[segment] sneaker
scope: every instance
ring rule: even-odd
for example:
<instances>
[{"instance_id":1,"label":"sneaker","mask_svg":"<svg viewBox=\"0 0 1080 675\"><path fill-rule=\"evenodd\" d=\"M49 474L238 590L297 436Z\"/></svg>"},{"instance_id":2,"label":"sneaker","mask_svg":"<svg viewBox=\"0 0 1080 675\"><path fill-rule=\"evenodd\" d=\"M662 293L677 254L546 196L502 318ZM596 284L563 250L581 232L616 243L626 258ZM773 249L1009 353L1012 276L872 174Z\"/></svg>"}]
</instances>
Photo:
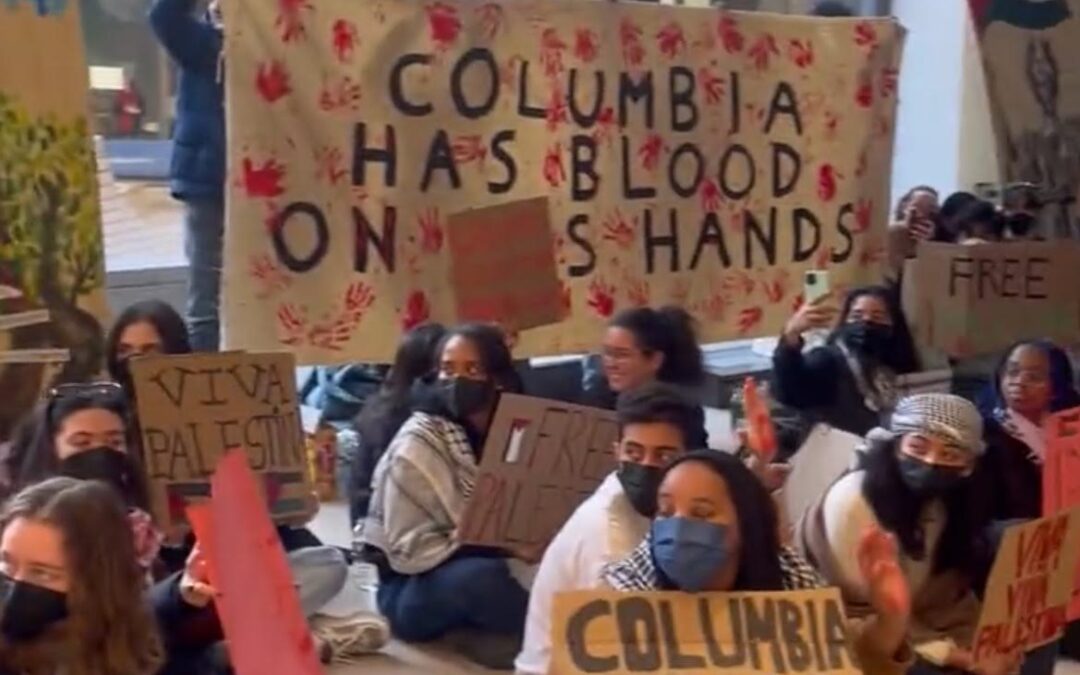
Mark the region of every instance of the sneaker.
<instances>
[{"instance_id":1,"label":"sneaker","mask_svg":"<svg viewBox=\"0 0 1080 675\"><path fill-rule=\"evenodd\" d=\"M354 657L376 652L386 645L390 639L389 624L385 618L373 612L359 612L348 617L340 618L317 616L311 619L313 634L322 643L329 646L331 653L331 660L349 660Z\"/></svg>"}]
</instances>

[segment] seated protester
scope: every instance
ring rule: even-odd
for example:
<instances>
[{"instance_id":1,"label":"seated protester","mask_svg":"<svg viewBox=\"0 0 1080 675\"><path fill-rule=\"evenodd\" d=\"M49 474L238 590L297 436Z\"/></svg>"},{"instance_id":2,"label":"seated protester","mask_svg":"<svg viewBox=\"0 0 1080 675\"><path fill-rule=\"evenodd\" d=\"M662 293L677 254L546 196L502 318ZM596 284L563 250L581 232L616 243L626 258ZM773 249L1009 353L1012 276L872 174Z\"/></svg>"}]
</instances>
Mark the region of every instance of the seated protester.
<instances>
[{"instance_id":1,"label":"seated protester","mask_svg":"<svg viewBox=\"0 0 1080 675\"><path fill-rule=\"evenodd\" d=\"M881 615L856 558L860 540L868 528L881 528L895 537L900 547L900 566L907 580L913 608L909 633L920 662L914 672L944 672L941 668L973 669L971 645L981 609L971 583L974 563L982 554L979 534L984 528L971 504L972 474L983 451L982 422L976 407L960 397L943 394L921 394L900 400L887 428L877 428L867 435L868 450L862 468L839 479L803 516L796 529L797 540L804 553L830 584L840 587L850 617Z\"/></svg>"},{"instance_id":2,"label":"seated protester","mask_svg":"<svg viewBox=\"0 0 1080 675\"><path fill-rule=\"evenodd\" d=\"M130 436L130 414L126 397L120 386L112 383L62 385L52 390L44 404L35 413L35 432L28 436L29 445L14 449L12 457L19 465L13 468L15 488L20 489L51 477L61 475L84 480L98 480L112 487L128 508L140 566L149 573L159 553L163 538L150 518L148 495L140 459Z\"/></svg>"},{"instance_id":3,"label":"seated protester","mask_svg":"<svg viewBox=\"0 0 1080 675\"><path fill-rule=\"evenodd\" d=\"M217 590L210 585L204 558L197 544L192 550L182 572L160 582L151 589L150 597L159 621L170 628L163 632L167 656L166 666L159 675L183 675L230 672L222 628L213 603ZM340 551L330 547L310 547L296 550L287 555L303 613L309 619L339 593L344 584L346 573ZM327 664L339 655L356 655L375 651L387 642L386 628L379 620L352 618L337 623L333 629L315 628L311 635L321 660Z\"/></svg>"},{"instance_id":4,"label":"seated protester","mask_svg":"<svg viewBox=\"0 0 1080 675\"><path fill-rule=\"evenodd\" d=\"M1000 213L992 203L981 200L976 200L966 205L957 215L955 219L955 226L957 234L957 243L970 245L1001 242L1004 234L1005 225Z\"/></svg>"},{"instance_id":5,"label":"seated protester","mask_svg":"<svg viewBox=\"0 0 1080 675\"><path fill-rule=\"evenodd\" d=\"M7 503L0 514L0 668L2 675L155 675L162 662L162 650L156 624L144 599L141 571L135 563L135 548L124 506L114 491L99 483L56 477L22 490Z\"/></svg>"},{"instance_id":6,"label":"seated protester","mask_svg":"<svg viewBox=\"0 0 1080 675\"><path fill-rule=\"evenodd\" d=\"M895 402L895 376L918 371L918 361L911 336L894 295L883 287L869 286L849 292L840 314L840 319L824 345L804 352L803 334L809 330L826 328L831 325L837 312L824 301L804 304L786 324L773 356L773 393L779 402L802 413L810 423L824 422L838 429L862 436L878 424L881 416L889 412Z\"/></svg>"},{"instance_id":7,"label":"seated protester","mask_svg":"<svg viewBox=\"0 0 1080 675\"><path fill-rule=\"evenodd\" d=\"M613 410L618 395L652 381L658 381L682 387L692 399L697 400L696 389L704 382L705 374L702 354L696 335L693 318L680 307L668 306L656 310L645 307L623 310L612 319L605 333L600 358L586 364L585 404ZM700 423L693 436L687 439L687 446L696 448L708 446L704 422L704 411L698 408Z\"/></svg>"},{"instance_id":8,"label":"seated protester","mask_svg":"<svg viewBox=\"0 0 1080 675\"><path fill-rule=\"evenodd\" d=\"M687 450L686 439L696 432L698 407L670 385L654 382L643 385L620 396L616 410L620 434L614 450L620 467L607 477L594 494L579 506L546 550L531 590L523 648L515 663L518 673L545 675L549 672L551 651L551 619L555 593L597 588L605 565L625 557L645 537L656 508L656 493L664 465Z\"/></svg>"},{"instance_id":9,"label":"seated protester","mask_svg":"<svg viewBox=\"0 0 1080 675\"><path fill-rule=\"evenodd\" d=\"M926 185L920 185L911 189L898 201L888 233L888 247L889 277L893 280L900 279L906 259L914 257L918 242L933 240L938 233L939 196L935 189Z\"/></svg>"},{"instance_id":10,"label":"seated protester","mask_svg":"<svg viewBox=\"0 0 1080 675\"><path fill-rule=\"evenodd\" d=\"M987 452L979 471L980 486L979 495L985 502L989 517L994 520L1033 519L1042 516L1042 467L1046 443L1043 423L1048 415L1080 405L1080 394L1075 387L1073 371L1068 355L1059 347L1048 341L1037 340L1018 343L1008 350L995 372L994 380L982 401Z\"/></svg>"},{"instance_id":11,"label":"seated protester","mask_svg":"<svg viewBox=\"0 0 1080 675\"><path fill-rule=\"evenodd\" d=\"M467 656L490 667L508 667L519 647L528 601L527 592L511 573L503 550L461 546L456 535L475 482L483 443L500 391L519 392L523 388L500 330L487 324L467 324L450 329L438 351L438 379L397 434L375 469L370 509L358 532L368 558L379 566L378 604L396 636L410 642L431 641L461 629L478 631L479 639L463 646ZM536 552L518 551L517 556L527 559Z\"/></svg>"},{"instance_id":12,"label":"seated protester","mask_svg":"<svg viewBox=\"0 0 1080 675\"><path fill-rule=\"evenodd\" d=\"M123 311L112 326L106 341L106 358L108 371L113 380L123 386L130 399L134 400L129 363L131 358L153 354L186 354L191 353L188 331L181 316L168 304L159 300L150 300L133 304Z\"/></svg>"},{"instance_id":13,"label":"seated protester","mask_svg":"<svg viewBox=\"0 0 1080 675\"><path fill-rule=\"evenodd\" d=\"M394 436L411 413L411 395L414 384L434 372L435 350L446 332L442 324L420 325L406 333L397 349L392 367L378 392L367 400L353 424L359 436L352 463L349 494L350 508L350 521L353 526L367 514L371 493L371 480L376 465Z\"/></svg>"},{"instance_id":14,"label":"seated protester","mask_svg":"<svg viewBox=\"0 0 1080 675\"><path fill-rule=\"evenodd\" d=\"M693 451L673 461L664 471L657 498L658 510L646 539L626 558L607 567L603 572L604 582L619 591L679 590L692 593L802 590L825 586L817 572L793 549L781 546L777 535L777 515L769 495L753 474L736 458L720 451ZM854 656L865 673L904 673L912 658L905 642L910 605L907 590L896 557L896 546L890 537L879 531L865 535L850 560L869 578L869 596L878 613L874 618L849 623Z\"/></svg>"}]
</instances>

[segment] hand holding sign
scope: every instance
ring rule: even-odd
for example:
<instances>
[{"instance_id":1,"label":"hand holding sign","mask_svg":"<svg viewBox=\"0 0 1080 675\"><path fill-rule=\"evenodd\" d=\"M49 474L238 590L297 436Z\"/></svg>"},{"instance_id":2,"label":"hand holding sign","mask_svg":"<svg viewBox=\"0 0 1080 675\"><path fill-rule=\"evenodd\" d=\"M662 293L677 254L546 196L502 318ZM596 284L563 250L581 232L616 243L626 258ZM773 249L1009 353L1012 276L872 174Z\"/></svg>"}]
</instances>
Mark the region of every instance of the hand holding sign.
<instances>
[{"instance_id":1,"label":"hand holding sign","mask_svg":"<svg viewBox=\"0 0 1080 675\"><path fill-rule=\"evenodd\" d=\"M781 338L790 345L800 344L803 334L811 330L820 329L828 329L832 327L839 311L829 302L833 296L829 293L809 302L803 304L788 321L784 328Z\"/></svg>"}]
</instances>

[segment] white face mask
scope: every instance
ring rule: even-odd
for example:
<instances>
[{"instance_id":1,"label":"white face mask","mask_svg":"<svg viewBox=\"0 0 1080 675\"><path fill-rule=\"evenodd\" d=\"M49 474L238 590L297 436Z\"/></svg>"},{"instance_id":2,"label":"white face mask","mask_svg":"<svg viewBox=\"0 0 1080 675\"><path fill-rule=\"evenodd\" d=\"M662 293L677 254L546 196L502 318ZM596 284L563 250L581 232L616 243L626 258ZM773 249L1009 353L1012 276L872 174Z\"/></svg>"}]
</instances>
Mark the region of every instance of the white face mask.
<instances>
[{"instance_id":1,"label":"white face mask","mask_svg":"<svg viewBox=\"0 0 1080 675\"><path fill-rule=\"evenodd\" d=\"M207 10L210 21L212 25L219 29L223 28L223 16L221 11L220 0L212 0L209 5Z\"/></svg>"}]
</instances>

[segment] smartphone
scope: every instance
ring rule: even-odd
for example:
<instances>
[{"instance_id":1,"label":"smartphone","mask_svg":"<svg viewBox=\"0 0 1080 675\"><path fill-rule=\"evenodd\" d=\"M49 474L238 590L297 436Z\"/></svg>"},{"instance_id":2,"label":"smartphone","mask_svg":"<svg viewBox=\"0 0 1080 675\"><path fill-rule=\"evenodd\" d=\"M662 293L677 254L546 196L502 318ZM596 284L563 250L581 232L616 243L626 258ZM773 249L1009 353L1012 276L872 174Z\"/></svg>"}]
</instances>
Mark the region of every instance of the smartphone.
<instances>
[{"instance_id":1,"label":"smartphone","mask_svg":"<svg viewBox=\"0 0 1080 675\"><path fill-rule=\"evenodd\" d=\"M815 302L829 293L830 289L828 271L824 270L809 270L805 272L804 281L804 302L811 303Z\"/></svg>"}]
</instances>

